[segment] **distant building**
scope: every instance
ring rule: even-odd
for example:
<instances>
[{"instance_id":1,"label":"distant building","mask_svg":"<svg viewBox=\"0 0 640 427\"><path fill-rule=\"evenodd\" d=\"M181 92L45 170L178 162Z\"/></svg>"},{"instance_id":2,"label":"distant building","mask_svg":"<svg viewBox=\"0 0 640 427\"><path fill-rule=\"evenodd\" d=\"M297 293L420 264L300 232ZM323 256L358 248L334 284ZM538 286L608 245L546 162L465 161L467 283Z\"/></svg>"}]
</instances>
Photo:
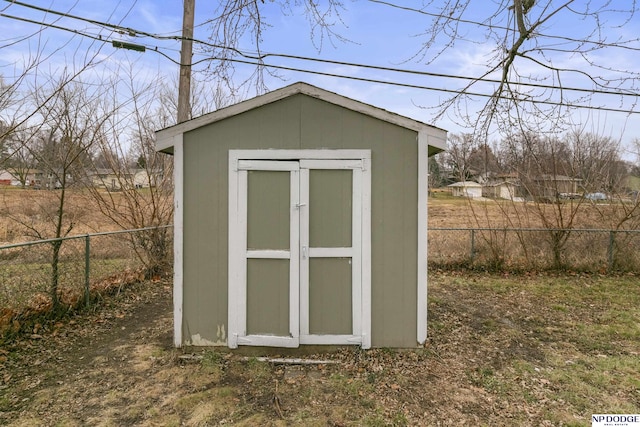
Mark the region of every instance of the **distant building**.
<instances>
[{"instance_id":1,"label":"distant building","mask_svg":"<svg viewBox=\"0 0 640 427\"><path fill-rule=\"evenodd\" d=\"M474 181L463 181L448 185L454 197L460 197L477 198L482 197L482 185Z\"/></svg>"},{"instance_id":2,"label":"distant building","mask_svg":"<svg viewBox=\"0 0 640 427\"><path fill-rule=\"evenodd\" d=\"M12 183L15 181L15 177L9 172L5 170L0 170L0 185L8 186L11 185L17 185Z\"/></svg>"},{"instance_id":3,"label":"distant building","mask_svg":"<svg viewBox=\"0 0 640 427\"><path fill-rule=\"evenodd\" d=\"M42 174L41 170L33 169L18 170L14 169L7 169L5 170L0 170L0 185L13 186L21 186L24 184L25 187L35 187Z\"/></svg>"},{"instance_id":4,"label":"distant building","mask_svg":"<svg viewBox=\"0 0 640 427\"><path fill-rule=\"evenodd\" d=\"M112 169L106 168L98 168L91 172L89 177L92 185L97 188L103 188L109 191L119 191L124 187L127 180L131 181L130 174L126 174L115 173Z\"/></svg>"},{"instance_id":5,"label":"distant building","mask_svg":"<svg viewBox=\"0 0 640 427\"><path fill-rule=\"evenodd\" d=\"M130 188L144 188L155 187L163 178L163 171L148 171L145 169L133 169L122 172L117 172L108 168L97 168L89 174L90 184L97 188L103 188L109 191L119 191Z\"/></svg>"},{"instance_id":6,"label":"distant building","mask_svg":"<svg viewBox=\"0 0 640 427\"><path fill-rule=\"evenodd\" d=\"M490 198L503 199L512 200L517 197L518 184L512 181L495 181L493 182L489 182L483 185L482 190L482 196Z\"/></svg>"},{"instance_id":7,"label":"distant building","mask_svg":"<svg viewBox=\"0 0 640 427\"><path fill-rule=\"evenodd\" d=\"M555 199L564 195L573 195L578 194L578 187L582 180L578 178L574 178L562 175L544 174L530 179L527 186L528 191L532 197L537 198Z\"/></svg>"}]
</instances>

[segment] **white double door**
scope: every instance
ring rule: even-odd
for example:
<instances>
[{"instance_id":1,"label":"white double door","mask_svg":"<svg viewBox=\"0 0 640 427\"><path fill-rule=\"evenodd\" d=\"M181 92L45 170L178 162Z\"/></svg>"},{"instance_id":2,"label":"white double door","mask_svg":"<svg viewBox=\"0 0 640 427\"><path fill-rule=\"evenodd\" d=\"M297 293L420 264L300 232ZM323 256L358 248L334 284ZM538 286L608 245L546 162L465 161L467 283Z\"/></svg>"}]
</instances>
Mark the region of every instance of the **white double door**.
<instances>
[{"instance_id":1,"label":"white double door","mask_svg":"<svg viewBox=\"0 0 640 427\"><path fill-rule=\"evenodd\" d=\"M242 345L296 347L302 344L352 345L370 346L370 301L369 252L363 250L363 243L369 248L370 236L370 178L367 159L234 159L230 163L229 308L228 345L232 348Z\"/></svg>"}]
</instances>

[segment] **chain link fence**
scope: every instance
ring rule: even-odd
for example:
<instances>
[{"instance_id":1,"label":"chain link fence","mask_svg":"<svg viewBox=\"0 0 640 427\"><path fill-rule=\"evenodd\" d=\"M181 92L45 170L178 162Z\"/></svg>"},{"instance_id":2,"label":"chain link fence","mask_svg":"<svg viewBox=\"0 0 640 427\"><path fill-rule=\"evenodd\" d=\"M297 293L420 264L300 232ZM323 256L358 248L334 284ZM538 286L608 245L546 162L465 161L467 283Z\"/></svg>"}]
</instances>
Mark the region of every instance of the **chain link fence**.
<instances>
[{"instance_id":1,"label":"chain link fence","mask_svg":"<svg viewBox=\"0 0 640 427\"><path fill-rule=\"evenodd\" d=\"M0 335L11 329L11 320L22 313L36 312L45 313L57 304L65 308L88 306L103 293L112 292L120 286L147 278L171 267L172 242L170 226L94 234L0 246ZM429 267L455 268L459 267L478 268L496 271L561 269L596 272L615 272L640 271L640 230L547 229L449 228L430 228L428 232Z\"/></svg>"},{"instance_id":2,"label":"chain link fence","mask_svg":"<svg viewBox=\"0 0 640 427\"><path fill-rule=\"evenodd\" d=\"M566 229L446 228L430 228L428 234L428 247L429 265L433 267L467 267L494 270L537 270L560 269L594 272L623 272L640 271L640 230Z\"/></svg>"},{"instance_id":3,"label":"chain link fence","mask_svg":"<svg viewBox=\"0 0 640 427\"><path fill-rule=\"evenodd\" d=\"M43 312L57 304L63 307L89 306L94 298L99 298L101 293L109 292L125 283L144 279L149 270L161 265L170 265L168 258L172 255L170 226L101 233L0 246L0 325L10 317L29 310ZM164 260L149 259L158 255L149 250L150 242L160 239Z\"/></svg>"}]
</instances>

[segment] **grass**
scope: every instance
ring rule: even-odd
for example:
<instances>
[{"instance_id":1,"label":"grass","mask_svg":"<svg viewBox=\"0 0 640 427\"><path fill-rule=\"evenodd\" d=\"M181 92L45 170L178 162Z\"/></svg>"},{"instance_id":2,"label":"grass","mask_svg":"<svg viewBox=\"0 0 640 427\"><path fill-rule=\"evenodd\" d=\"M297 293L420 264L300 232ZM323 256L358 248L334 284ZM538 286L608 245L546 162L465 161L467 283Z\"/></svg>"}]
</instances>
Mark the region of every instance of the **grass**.
<instances>
[{"instance_id":1,"label":"grass","mask_svg":"<svg viewBox=\"0 0 640 427\"><path fill-rule=\"evenodd\" d=\"M557 408L548 420L569 423L572 417L589 413L637 413L640 401L640 361L637 356L640 349L640 286L636 277L543 277L521 280L496 278L475 280L468 288L475 288L479 295L494 297L503 293L505 286L512 289L507 296L512 302L512 320L515 325L520 320L520 328L515 332L519 340L527 346L540 349L540 355L534 361L523 351L499 369L482 368L472 372L471 381L493 394L504 394L534 403L541 399L564 403L565 408L572 410L573 416ZM520 319L514 315L519 305L522 309ZM589 425L585 422L577 425Z\"/></svg>"},{"instance_id":2,"label":"grass","mask_svg":"<svg viewBox=\"0 0 640 427\"><path fill-rule=\"evenodd\" d=\"M265 362L236 352L206 350L199 361L182 362L176 357L181 352L170 347L171 315L167 309L165 324L157 328L163 338L148 332L135 332L136 339L86 358L101 369L64 370L52 351L68 348L62 341L42 352L50 358L30 374L17 375L0 393L0 423L18 423L20 418L43 424L54 424L54 420L78 420L78 416L64 411L81 398L91 409L91 421L111 425L135 424L146 425L387 426L433 425L464 425L589 426L591 413L636 413L640 405L640 286L635 276L561 275L540 274L518 275L473 274L445 271L430 272L428 342L424 348L405 351L384 348L365 351L353 348L308 356L338 362L326 365L290 366ZM23 356L28 364L43 357L8 353L5 362L15 366ZM92 333L91 349L101 335ZM34 377L45 379L34 387ZM107 326L107 330L117 332L121 328ZM75 347L75 360L83 351Z\"/></svg>"},{"instance_id":3,"label":"grass","mask_svg":"<svg viewBox=\"0 0 640 427\"><path fill-rule=\"evenodd\" d=\"M253 361L246 362L245 374L247 382L263 388L262 396L271 395L275 381L280 381L280 394L289 405L284 414L288 424L301 425L310 420L337 425L400 426L425 423L423 412L431 399L449 410L452 418L488 425L506 425L508 420L519 425L564 425L589 426L591 413L637 413L640 403L640 287L636 277L560 276L505 277L493 275L443 276L432 274L430 334L431 342L426 352L401 352L385 349L345 354L346 365L327 372L315 381L308 378L312 368L305 368L307 375L297 376L294 381L283 381L282 369ZM468 414L453 410L455 400L459 398ZM262 410L269 420L270 409L268 405L252 410ZM456 390L472 390L469 395L455 396ZM316 408L323 401L327 410Z\"/></svg>"}]
</instances>

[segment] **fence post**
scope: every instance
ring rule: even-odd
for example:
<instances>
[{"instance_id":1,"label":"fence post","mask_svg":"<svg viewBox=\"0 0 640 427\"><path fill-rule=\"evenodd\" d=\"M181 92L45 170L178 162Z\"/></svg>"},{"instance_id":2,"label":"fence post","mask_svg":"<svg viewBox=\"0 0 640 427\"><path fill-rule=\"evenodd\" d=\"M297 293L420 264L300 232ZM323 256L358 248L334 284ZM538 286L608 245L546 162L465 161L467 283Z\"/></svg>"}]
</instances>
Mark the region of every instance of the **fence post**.
<instances>
[{"instance_id":1,"label":"fence post","mask_svg":"<svg viewBox=\"0 0 640 427\"><path fill-rule=\"evenodd\" d=\"M475 257L475 231L476 230L472 229L470 231L470 258L471 262L473 262Z\"/></svg>"},{"instance_id":2,"label":"fence post","mask_svg":"<svg viewBox=\"0 0 640 427\"><path fill-rule=\"evenodd\" d=\"M614 254L615 234L615 230L614 232L613 230L609 232L609 236L608 255L608 269L610 272L613 268L614 264Z\"/></svg>"},{"instance_id":3,"label":"fence post","mask_svg":"<svg viewBox=\"0 0 640 427\"><path fill-rule=\"evenodd\" d=\"M90 302L90 236L88 233L85 237L85 279L84 288L85 304L88 309Z\"/></svg>"}]
</instances>

